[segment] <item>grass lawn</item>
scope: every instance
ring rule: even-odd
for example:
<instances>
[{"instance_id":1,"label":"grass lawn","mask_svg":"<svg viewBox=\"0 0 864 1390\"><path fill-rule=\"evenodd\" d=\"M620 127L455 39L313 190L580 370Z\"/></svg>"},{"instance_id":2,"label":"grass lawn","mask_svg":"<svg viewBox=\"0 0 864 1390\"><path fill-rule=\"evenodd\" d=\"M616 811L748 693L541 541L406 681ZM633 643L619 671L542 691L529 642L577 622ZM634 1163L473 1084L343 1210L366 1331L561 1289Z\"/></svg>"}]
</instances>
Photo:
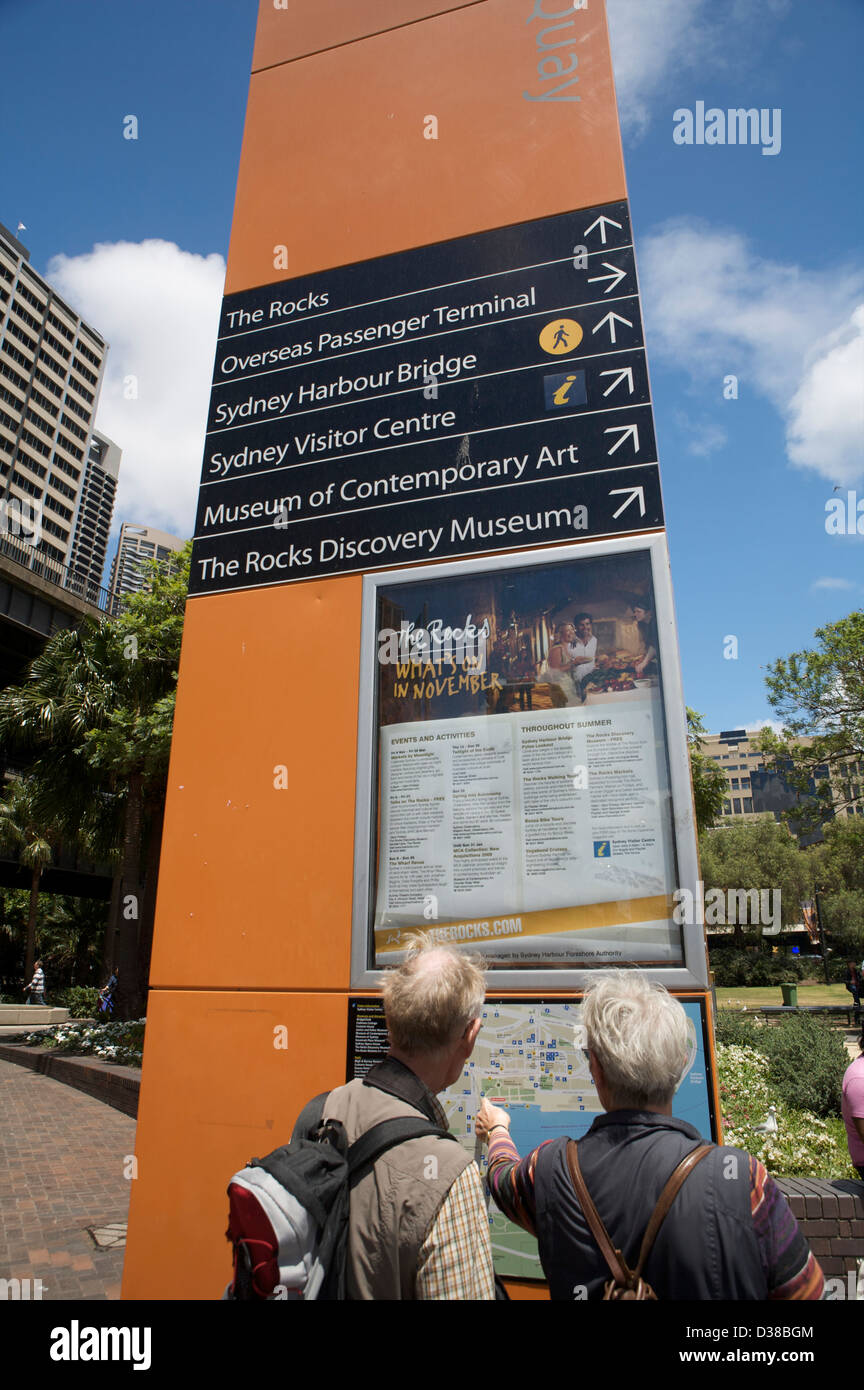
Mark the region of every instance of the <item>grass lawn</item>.
<instances>
[{"instance_id":1,"label":"grass lawn","mask_svg":"<svg viewBox=\"0 0 864 1390\"><path fill-rule=\"evenodd\" d=\"M782 1005L783 1001L780 985L748 987L743 986L716 988L717 1007L743 1007L756 1008L765 1006ZM809 984L798 982L797 995L799 1005L837 1004L841 1005L852 1004L852 997L841 982L830 985L820 984Z\"/></svg>"}]
</instances>

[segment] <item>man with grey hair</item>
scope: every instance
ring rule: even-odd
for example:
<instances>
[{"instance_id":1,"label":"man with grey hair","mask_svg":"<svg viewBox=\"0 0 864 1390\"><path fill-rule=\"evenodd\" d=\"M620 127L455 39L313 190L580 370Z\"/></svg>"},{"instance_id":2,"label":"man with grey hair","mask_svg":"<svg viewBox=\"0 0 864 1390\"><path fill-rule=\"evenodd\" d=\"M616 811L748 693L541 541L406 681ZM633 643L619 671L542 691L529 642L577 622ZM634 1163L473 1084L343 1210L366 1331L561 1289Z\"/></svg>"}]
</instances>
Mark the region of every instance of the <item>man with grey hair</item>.
<instances>
[{"instance_id":1,"label":"man with grey hair","mask_svg":"<svg viewBox=\"0 0 864 1390\"><path fill-rule=\"evenodd\" d=\"M522 1160L509 1137L508 1112L483 1101L476 1123L478 1136L489 1140L489 1187L500 1210L537 1237L552 1299L599 1299L612 1274L593 1234L574 1186L579 1170L613 1246L633 1270L645 1232L665 1185L682 1160L704 1145L696 1128L672 1116L672 1100L688 1063L688 1021L682 1006L659 984L651 984L639 971L617 971L604 975L585 992L579 1037L604 1114L598 1117L577 1147L578 1169L567 1138L551 1139ZM714 1146L690 1169L654 1239L642 1273L657 1298L687 1300L819 1299L824 1279L786 1201L762 1164L742 1150Z\"/></svg>"},{"instance_id":2,"label":"man with grey hair","mask_svg":"<svg viewBox=\"0 0 864 1390\"><path fill-rule=\"evenodd\" d=\"M489 1232L481 1177L472 1156L460 1144L442 1135L407 1140L386 1151L351 1190L346 1291L351 1299L482 1300L496 1297ZM445 1131L449 1127L436 1095L457 1080L473 1050L480 1025L486 984L479 962L448 947L436 947L430 937L419 934L410 940L406 962L385 976L382 993L391 1046L387 1059L371 1068L367 1075L329 1093L323 1118L341 1121L350 1144L381 1121L422 1116Z\"/></svg>"}]
</instances>

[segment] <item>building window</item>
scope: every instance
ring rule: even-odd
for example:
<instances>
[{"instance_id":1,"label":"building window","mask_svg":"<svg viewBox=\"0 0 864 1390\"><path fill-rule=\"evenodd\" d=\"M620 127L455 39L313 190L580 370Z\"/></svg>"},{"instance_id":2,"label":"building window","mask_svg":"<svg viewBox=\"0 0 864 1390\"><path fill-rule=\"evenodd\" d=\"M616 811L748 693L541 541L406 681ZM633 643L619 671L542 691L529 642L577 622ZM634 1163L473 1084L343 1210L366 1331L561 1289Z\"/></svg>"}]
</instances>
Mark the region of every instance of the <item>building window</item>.
<instances>
[{"instance_id":1,"label":"building window","mask_svg":"<svg viewBox=\"0 0 864 1390\"><path fill-rule=\"evenodd\" d=\"M741 802L740 798L733 798L733 806L735 814L741 814Z\"/></svg>"},{"instance_id":2,"label":"building window","mask_svg":"<svg viewBox=\"0 0 864 1390\"><path fill-rule=\"evenodd\" d=\"M740 790L739 779L737 778L731 778L731 788L734 792Z\"/></svg>"},{"instance_id":3,"label":"building window","mask_svg":"<svg viewBox=\"0 0 864 1390\"><path fill-rule=\"evenodd\" d=\"M753 805L752 798L747 797L743 799L743 806L744 812L749 814L753 812Z\"/></svg>"},{"instance_id":4,"label":"building window","mask_svg":"<svg viewBox=\"0 0 864 1390\"><path fill-rule=\"evenodd\" d=\"M750 777L746 777L741 779L741 790L750 790L751 786Z\"/></svg>"},{"instance_id":5,"label":"building window","mask_svg":"<svg viewBox=\"0 0 864 1390\"><path fill-rule=\"evenodd\" d=\"M723 804L723 811L725 815L732 815L732 808L730 800L725 800Z\"/></svg>"}]
</instances>

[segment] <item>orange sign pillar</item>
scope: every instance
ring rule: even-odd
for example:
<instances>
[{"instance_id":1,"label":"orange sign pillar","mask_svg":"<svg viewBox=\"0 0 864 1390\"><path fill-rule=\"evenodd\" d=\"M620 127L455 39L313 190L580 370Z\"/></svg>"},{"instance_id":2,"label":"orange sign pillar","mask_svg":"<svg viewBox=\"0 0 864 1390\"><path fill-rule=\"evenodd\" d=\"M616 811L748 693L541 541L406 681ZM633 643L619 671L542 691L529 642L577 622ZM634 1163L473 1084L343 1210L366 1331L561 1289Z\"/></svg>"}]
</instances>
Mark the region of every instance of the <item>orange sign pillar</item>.
<instances>
[{"instance_id":1,"label":"orange sign pillar","mask_svg":"<svg viewBox=\"0 0 864 1390\"><path fill-rule=\"evenodd\" d=\"M286 1141L299 1108L311 1095L344 1081L350 964L362 575L350 574L191 597L187 610L168 791L123 1297L207 1300L219 1296L231 1273L225 1231L227 1179L251 1157ZM435 242L623 199L626 193L603 0L580 6L556 0L261 0L226 284L228 294ZM183 1230L183 1260L165 1259Z\"/></svg>"}]
</instances>

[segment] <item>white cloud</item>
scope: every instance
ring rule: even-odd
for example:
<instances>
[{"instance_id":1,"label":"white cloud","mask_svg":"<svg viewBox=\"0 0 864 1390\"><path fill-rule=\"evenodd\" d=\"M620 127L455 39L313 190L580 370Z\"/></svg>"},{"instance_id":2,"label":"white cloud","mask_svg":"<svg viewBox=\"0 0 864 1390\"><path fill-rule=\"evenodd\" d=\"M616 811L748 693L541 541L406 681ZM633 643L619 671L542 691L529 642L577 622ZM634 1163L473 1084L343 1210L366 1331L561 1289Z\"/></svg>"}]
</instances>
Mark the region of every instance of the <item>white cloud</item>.
<instances>
[{"instance_id":1,"label":"white cloud","mask_svg":"<svg viewBox=\"0 0 864 1390\"><path fill-rule=\"evenodd\" d=\"M628 136L639 139L658 114L668 120L671 141L672 111L683 104L690 105L706 92L694 89L694 79L707 84L718 74L733 72L738 81L759 71L762 50L776 45L776 23L789 11L789 0L725 0L720 6L713 0L607 0L612 56L621 125Z\"/></svg>"},{"instance_id":2,"label":"white cloud","mask_svg":"<svg viewBox=\"0 0 864 1390\"><path fill-rule=\"evenodd\" d=\"M818 590L848 590L856 587L852 581L842 578L822 577L813 582L810 588Z\"/></svg>"},{"instance_id":3,"label":"white cloud","mask_svg":"<svg viewBox=\"0 0 864 1390\"><path fill-rule=\"evenodd\" d=\"M727 441L726 431L720 426L704 418L694 419L681 410L675 413L676 424L686 439L687 452L697 457L707 457L724 446Z\"/></svg>"},{"instance_id":4,"label":"white cloud","mask_svg":"<svg viewBox=\"0 0 864 1390\"><path fill-rule=\"evenodd\" d=\"M216 254L203 256L182 251L175 243L149 239L141 243L97 244L91 253L75 257L57 256L47 265L46 276L62 295L106 339L110 347L95 426L115 441L123 450L114 520L151 524L184 537L192 534L201 466L214 353L225 270L224 258ZM124 399L124 378L137 378L137 399Z\"/></svg>"},{"instance_id":5,"label":"white cloud","mask_svg":"<svg viewBox=\"0 0 864 1390\"><path fill-rule=\"evenodd\" d=\"M796 465L813 469L836 484L856 482L864 467L861 430L861 366L864 361L864 304L864 273L854 269L811 270L761 257L740 233L707 225L689 218L670 222L645 239L639 256L649 353L686 371L700 387L713 378L720 396L725 375L738 376L740 397L754 393L767 398L787 423L789 460Z\"/></svg>"},{"instance_id":6,"label":"white cloud","mask_svg":"<svg viewBox=\"0 0 864 1390\"><path fill-rule=\"evenodd\" d=\"M707 0L608 0L607 9L617 97L621 122L627 133L639 137L649 125L655 100L672 72L692 68L697 62L704 62L711 50L712 42L705 24Z\"/></svg>"},{"instance_id":7,"label":"white cloud","mask_svg":"<svg viewBox=\"0 0 864 1390\"><path fill-rule=\"evenodd\" d=\"M863 303L852 314L847 323L818 346L817 352L791 402L787 430L787 451L793 463L848 482L857 480L864 467L864 309ZM831 460L831 468L822 466Z\"/></svg>"},{"instance_id":8,"label":"white cloud","mask_svg":"<svg viewBox=\"0 0 864 1390\"><path fill-rule=\"evenodd\" d=\"M748 723L743 726L748 734L758 733L762 728L770 728L776 735L782 735L785 726L780 722L770 719L765 718L756 722Z\"/></svg>"}]
</instances>

